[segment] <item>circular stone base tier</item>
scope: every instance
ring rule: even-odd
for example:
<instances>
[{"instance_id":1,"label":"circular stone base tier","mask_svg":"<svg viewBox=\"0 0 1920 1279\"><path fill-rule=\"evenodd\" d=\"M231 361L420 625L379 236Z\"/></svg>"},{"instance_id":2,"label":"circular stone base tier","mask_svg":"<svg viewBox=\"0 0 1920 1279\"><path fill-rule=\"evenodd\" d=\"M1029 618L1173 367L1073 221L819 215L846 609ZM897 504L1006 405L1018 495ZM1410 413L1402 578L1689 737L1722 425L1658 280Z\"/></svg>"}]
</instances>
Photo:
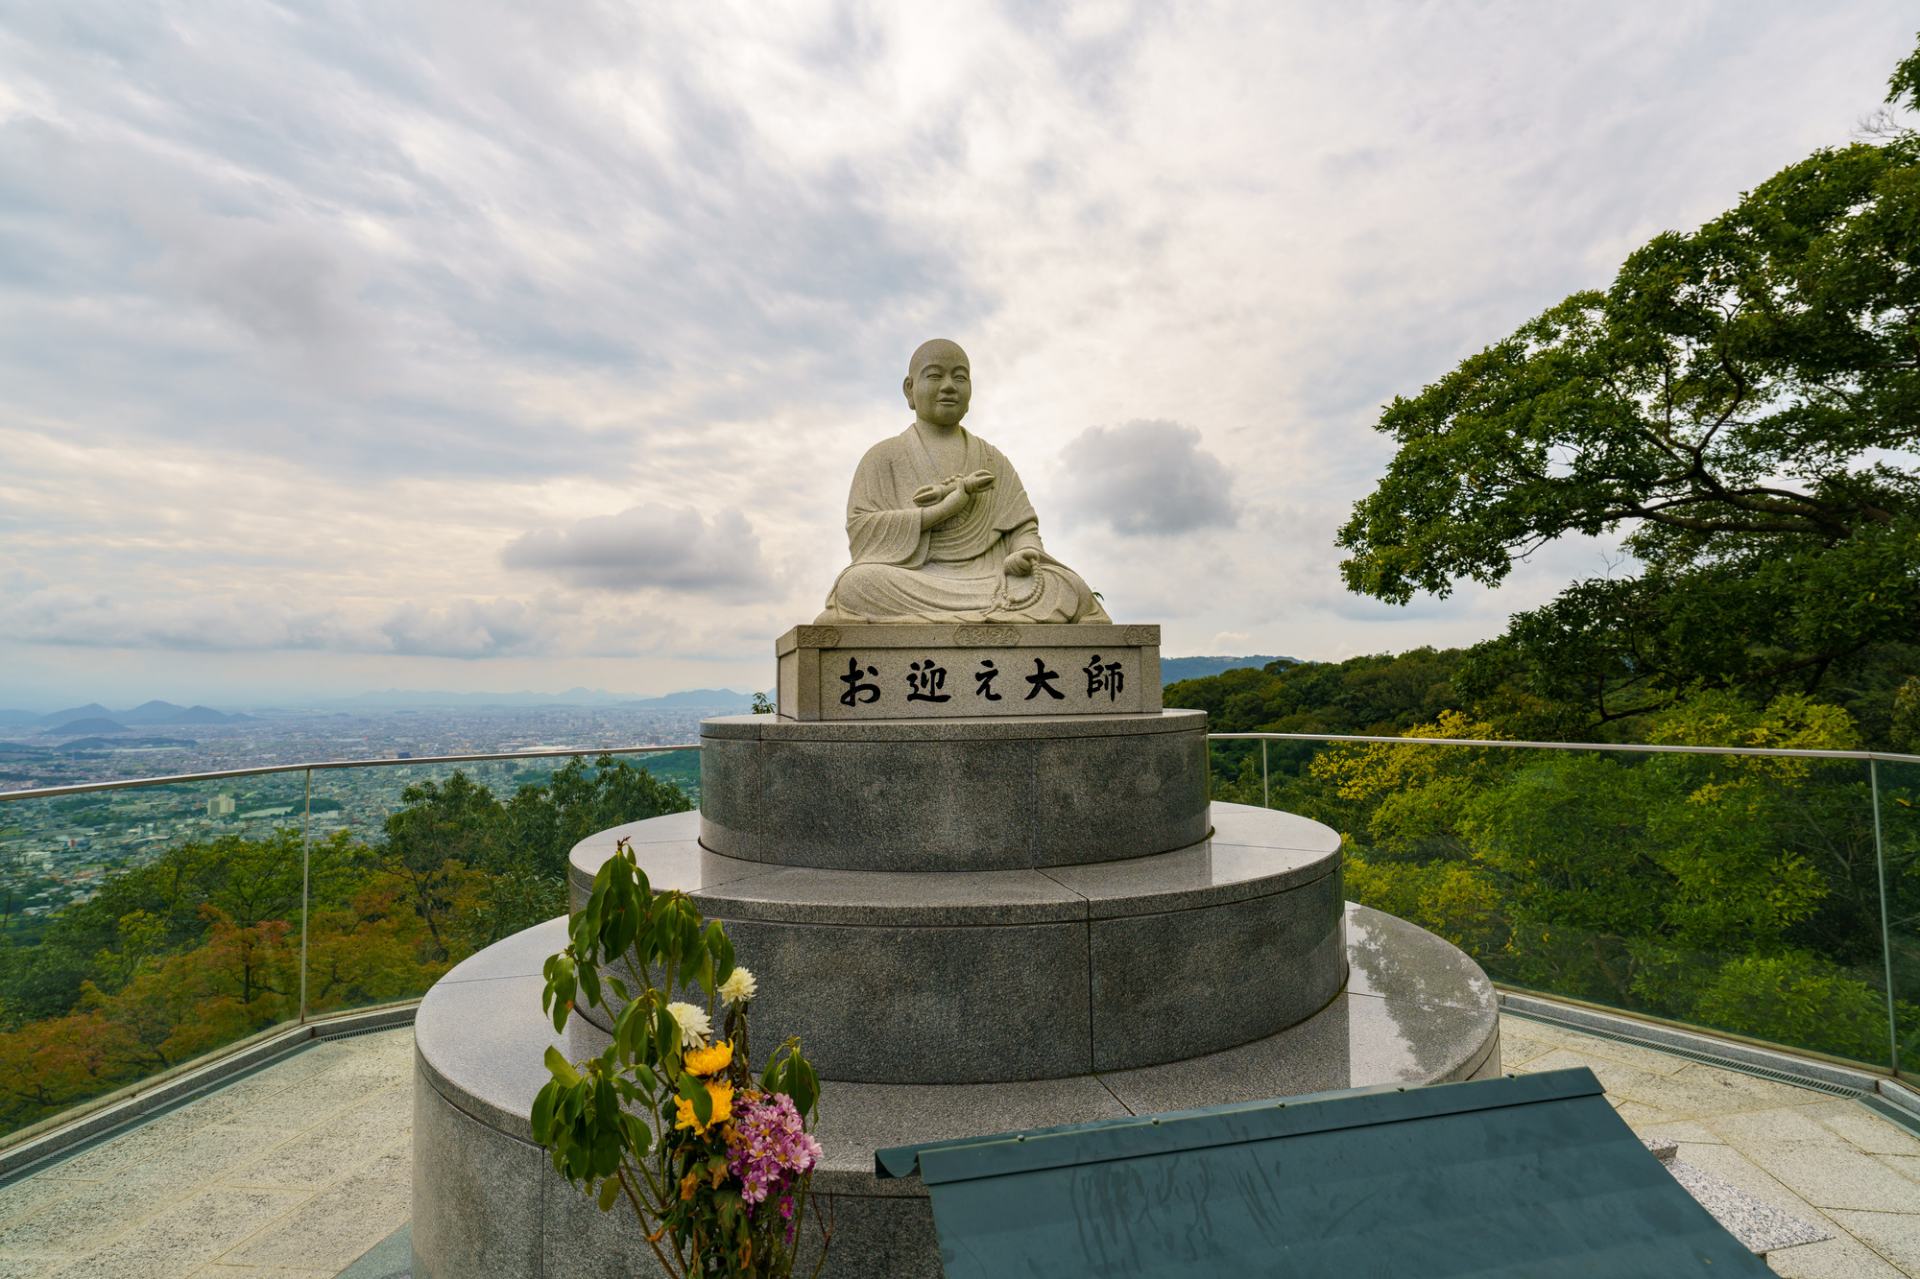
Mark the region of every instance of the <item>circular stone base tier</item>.
<instances>
[{"instance_id":1,"label":"circular stone base tier","mask_svg":"<svg viewBox=\"0 0 1920 1279\"><path fill-rule=\"evenodd\" d=\"M898 721L798 722L763 714L703 720L700 841L709 850L741 860L845 870L997 870L1113 861L1188 847L1205 838L1208 822L1206 716L1202 711L1173 710L1146 714Z\"/></svg>"},{"instance_id":2,"label":"circular stone base tier","mask_svg":"<svg viewBox=\"0 0 1920 1279\"><path fill-rule=\"evenodd\" d=\"M874 1179L873 1151L883 1147L1376 1084L1421 1084L1495 1075L1500 1065L1494 993L1471 959L1432 934L1390 916L1349 904L1345 913L1347 987L1314 1015L1277 1034L1232 1049L1167 1064L1036 1081L938 1085L825 1082L818 1133L826 1155L814 1187L830 1197L835 1235L825 1274L836 1279L934 1279L942 1274L928 1200L919 1179ZM417 1012L412 1228L415 1279L626 1278L659 1273L632 1215L601 1212L556 1174L529 1134L530 1104L547 1077L541 1058L551 1044L576 1061L605 1049L605 1034L577 1018L558 1036L540 1011L541 963L566 943L565 921L556 919L498 943L456 967L428 993ZM1227 964L1212 974L1215 1008L1264 998L1274 982L1255 965ZM876 1018L865 1033L891 1037L898 1029Z\"/></svg>"},{"instance_id":3,"label":"circular stone base tier","mask_svg":"<svg viewBox=\"0 0 1920 1279\"><path fill-rule=\"evenodd\" d=\"M1292 1026L1324 1007L1346 983L1340 838L1326 826L1291 814L1235 804L1214 804L1212 835L1181 850L1125 860L1040 869L936 872L839 871L745 861L714 854L694 839L693 813L650 819L593 835L572 850L571 901L578 910L619 839L628 839L654 888L688 891L705 916L723 921L741 959L764 978L754 1006L755 1039L773 1045L796 1035L826 1078L877 1083L975 1083L1054 1078L1152 1065L1233 1047ZM1259 989L1239 999L1217 997L1237 974L1258 974Z\"/></svg>"}]
</instances>

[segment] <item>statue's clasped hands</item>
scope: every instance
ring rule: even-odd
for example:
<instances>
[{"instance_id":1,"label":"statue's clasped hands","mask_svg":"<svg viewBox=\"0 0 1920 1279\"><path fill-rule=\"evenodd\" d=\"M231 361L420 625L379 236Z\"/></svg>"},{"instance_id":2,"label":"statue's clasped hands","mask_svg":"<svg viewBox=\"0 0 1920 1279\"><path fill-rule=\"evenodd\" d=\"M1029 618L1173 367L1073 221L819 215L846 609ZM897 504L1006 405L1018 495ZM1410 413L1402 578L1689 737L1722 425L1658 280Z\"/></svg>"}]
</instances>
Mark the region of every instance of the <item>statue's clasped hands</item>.
<instances>
[{"instance_id":1,"label":"statue's clasped hands","mask_svg":"<svg viewBox=\"0 0 1920 1279\"><path fill-rule=\"evenodd\" d=\"M991 471L982 469L966 475L949 477L940 483L922 486L913 493L913 501L917 506L926 507L940 502L958 490L969 497L992 487L996 477Z\"/></svg>"}]
</instances>

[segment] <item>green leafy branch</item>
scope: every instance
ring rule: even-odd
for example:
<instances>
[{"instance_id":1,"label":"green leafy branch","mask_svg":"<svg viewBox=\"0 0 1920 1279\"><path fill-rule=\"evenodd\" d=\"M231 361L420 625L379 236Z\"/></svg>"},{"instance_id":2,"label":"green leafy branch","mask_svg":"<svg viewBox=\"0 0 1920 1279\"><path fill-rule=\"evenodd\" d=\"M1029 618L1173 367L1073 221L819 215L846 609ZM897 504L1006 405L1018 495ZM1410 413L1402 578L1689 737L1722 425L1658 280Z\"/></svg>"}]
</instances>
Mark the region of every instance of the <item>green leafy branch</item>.
<instances>
[{"instance_id":1,"label":"green leafy branch","mask_svg":"<svg viewBox=\"0 0 1920 1279\"><path fill-rule=\"evenodd\" d=\"M655 892L624 839L596 875L589 901L571 920L568 946L545 961L543 1007L559 1034L583 1004L612 1016L612 1034L601 1053L574 1063L552 1045L544 1058L551 1078L536 1097L531 1116L532 1136L549 1151L554 1168L608 1211L623 1200L636 1215L650 1248L669 1275L751 1279L791 1275L810 1194L811 1170L799 1174L785 1190L798 1208L791 1227L777 1212L756 1212L730 1177L728 1138L735 1100L785 1094L808 1126L818 1114L819 1075L793 1038L774 1050L756 1085L748 1074L748 1009L754 986L719 921L704 921L696 904L682 891ZM824 1260L832 1223L816 1219L822 1245L815 1275ZM697 990L704 995L705 1010L672 997ZM724 1004L721 1034L708 1038Z\"/></svg>"}]
</instances>

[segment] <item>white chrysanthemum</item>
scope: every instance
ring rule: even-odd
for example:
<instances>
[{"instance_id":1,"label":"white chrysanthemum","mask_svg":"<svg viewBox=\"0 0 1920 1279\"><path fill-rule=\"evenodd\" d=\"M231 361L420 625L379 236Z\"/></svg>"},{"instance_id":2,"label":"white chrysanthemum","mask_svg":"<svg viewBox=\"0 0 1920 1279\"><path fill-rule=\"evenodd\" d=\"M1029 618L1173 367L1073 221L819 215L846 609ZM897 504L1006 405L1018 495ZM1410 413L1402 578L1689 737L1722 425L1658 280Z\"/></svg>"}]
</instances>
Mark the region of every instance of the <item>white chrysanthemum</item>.
<instances>
[{"instance_id":1,"label":"white chrysanthemum","mask_svg":"<svg viewBox=\"0 0 1920 1279\"><path fill-rule=\"evenodd\" d=\"M706 1012L695 1005L683 1002L672 1002L667 1005L667 1011L678 1025L681 1032L683 1047L700 1047L708 1044L712 1031L711 1022Z\"/></svg>"},{"instance_id":2,"label":"white chrysanthemum","mask_svg":"<svg viewBox=\"0 0 1920 1279\"><path fill-rule=\"evenodd\" d=\"M754 997L757 990L757 982L750 970L743 966L734 966L728 978L719 986L719 995L729 1003L734 1004L745 1003Z\"/></svg>"}]
</instances>

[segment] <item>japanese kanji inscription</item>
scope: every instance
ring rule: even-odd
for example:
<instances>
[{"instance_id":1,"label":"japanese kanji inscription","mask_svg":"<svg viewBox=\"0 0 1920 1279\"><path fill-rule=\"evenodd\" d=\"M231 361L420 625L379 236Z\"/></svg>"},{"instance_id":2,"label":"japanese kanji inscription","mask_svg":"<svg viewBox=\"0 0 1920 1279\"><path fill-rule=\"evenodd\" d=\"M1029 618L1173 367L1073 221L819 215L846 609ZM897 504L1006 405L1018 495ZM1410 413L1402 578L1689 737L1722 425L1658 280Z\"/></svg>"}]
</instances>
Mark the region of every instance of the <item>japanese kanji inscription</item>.
<instances>
[{"instance_id":1,"label":"japanese kanji inscription","mask_svg":"<svg viewBox=\"0 0 1920 1279\"><path fill-rule=\"evenodd\" d=\"M834 720L1141 713L1160 710L1157 627L1102 624L1065 624L985 627L929 624L797 627L779 640L779 711L786 718Z\"/></svg>"}]
</instances>

